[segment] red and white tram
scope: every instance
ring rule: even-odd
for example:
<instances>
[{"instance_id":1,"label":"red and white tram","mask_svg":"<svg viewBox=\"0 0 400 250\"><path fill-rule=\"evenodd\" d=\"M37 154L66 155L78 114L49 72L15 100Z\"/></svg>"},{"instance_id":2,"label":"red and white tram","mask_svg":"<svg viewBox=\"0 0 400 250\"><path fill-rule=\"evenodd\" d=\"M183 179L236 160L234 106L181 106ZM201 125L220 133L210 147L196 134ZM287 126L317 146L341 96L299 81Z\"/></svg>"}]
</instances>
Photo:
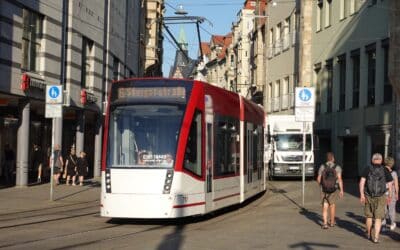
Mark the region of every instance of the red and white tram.
<instances>
[{"instance_id":1,"label":"red and white tram","mask_svg":"<svg viewBox=\"0 0 400 250\"><path fill-rule=\"evenodd\" d=\"M265 190L265 176L263 160L263 133L264 113L262 108L235 93L198 81L175 79L131 79L114 82L111 87L105 125L102 171L101 215L106 217L121 218L174 218L205 214L225 207L243 202L247 199Z\"/></svg>"}]
</instances>

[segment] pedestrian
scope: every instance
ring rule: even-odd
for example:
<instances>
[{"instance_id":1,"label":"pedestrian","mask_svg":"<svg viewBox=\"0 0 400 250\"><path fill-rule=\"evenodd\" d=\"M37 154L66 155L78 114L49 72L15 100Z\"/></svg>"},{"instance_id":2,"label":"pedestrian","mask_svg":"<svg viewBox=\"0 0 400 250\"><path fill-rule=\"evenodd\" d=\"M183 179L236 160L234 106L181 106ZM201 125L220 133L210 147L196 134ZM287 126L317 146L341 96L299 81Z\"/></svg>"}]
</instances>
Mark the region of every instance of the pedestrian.
<instances>
[{"instance_id":1,"label":"pedestrian","mask_svg":"<svg viewBox=\"0 0 400 250\"><path fill-rule=\"evenodd\" d=\"M338 198L342 198L344 194L342 175L342 168L335 163L335 158L333 152L327 152L327 159L326 163L322 164L319 169L318 172L317 182L321 185L321 196L322 214L323 220L322 229L328 229L328 225L331 227L335 227L335 222L336 202ZM328 209L330 219L328 224Z\"/></svg>"},{"instance_id":2,"label":"pedestrian","mask_svg":"<svg viewBox=\"0 0 400 250\"><path fill-rule=\"evenodd\" d=\"M83 186L83 182L84 178L88 173L88 163L86 157L86 153L83 151L81 151L80 154L80 156L77 161L77 171L79 178L79 185L82 186Z\"/></svg>"},{"instance_id":3,"label":"pedestrian","mask_svg":"<svg viewBox=\"0 0 400 250\"><path fill-rule=\"evenodd\" d=\"M4 149L4 173L6 185L12 185L14 181L15 165L15 154L13 150L11 148L10 144L6 143Z\"/></svg>"},{"instance_id":4,"label":"pedestrian","mask_svg":"<svg viewBox=\"0 0 400 250\"><path fill-rule=\"evenodd\" d=\"M387 185L392 185L392 190L390 203L386 204L385 209L385 215L384 219L382 223L383 226L387 225L392 232L396 227L396 222L395 218L396 214L396 203L398 199L399 194L399 190L398 177L396 171L393 170L394 163L394 159L391 157L387 157L385 160L385 166L390 173L391 173L393 180L392 182ZM389 195L389 191L387 191L387 195ZM390 224L387 224L388 221L390 221Z\"/></svg>"},{"instance_id":5,"label":"pedestrian","mask_svg":"<svg viewBox=\"0 0 400 250\"><path fill-rule=\"evenodd\" d=\"M77 157L75 153L75 147L71 147L70 153L66 160L65 168L66 178L66 184L69 185L70 185L69 181L72 180L72 185L74 186L76 185L75 181L76 177L77 163Z\"/></svg>"},{"instance_id":6,"label":"pedestrian","mask_svg":"<svg viewBox=\"0 0 400 250\"><path fill-rule=\"evenodd\" d=\"M40 183L42 179L43 160L43 155L41 150L38 144L33 144L33 150L31 159L31 163L35 172L37 172L37 182Z\"/></svg>"},{"instance_id":7,"label":"pedestrian","mask_svg":"<svg viewBox=\"0 0 400 250\"><path fill-rule=\"evenodd\" d=\"M54 166L53 169L53 177L56 185L59 185L59 180L61 172L62 174L64 163L63 158L61 154L61 148L59 144L56 144L54 148L53 157Z\"/></svg>"},{"instance_id":8,"label":"pedestrian","mask_svg":"<svg viewBox=\"0 0 400 250\"><path fill-rule=\"evenodd\" d=\"M368 166L363 172L359 183L360 201L364 206L364 212L366 219L366 237L375 243L379 243L379 236L381 228L381 224L385 214L385 205L390 202L392 193L392 185L388 185L389 191L388 195L386 195L386 190L387 184L393 181L392 175L389 172L382 164L382 155L376 152L372 157L372 166ZM374 236L372 239L372 224L374 218Z\"/></svg>"}]
</instances>

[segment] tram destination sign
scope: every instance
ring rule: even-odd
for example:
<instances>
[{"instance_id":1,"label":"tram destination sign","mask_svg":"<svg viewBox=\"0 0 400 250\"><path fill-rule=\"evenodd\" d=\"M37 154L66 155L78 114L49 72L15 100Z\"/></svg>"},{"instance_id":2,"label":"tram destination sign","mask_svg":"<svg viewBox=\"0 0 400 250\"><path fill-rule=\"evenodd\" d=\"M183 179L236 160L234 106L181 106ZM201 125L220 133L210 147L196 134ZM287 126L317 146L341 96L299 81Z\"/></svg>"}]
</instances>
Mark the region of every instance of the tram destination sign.
<instances>
[{"instance_id":1,"label":"tram destination sign","mask_svg":"<svg viewBox=\"0 0 400 250\"><path fill-rule=\"evenodd\" d=\"M117 91L117 98L143 97L166 97L185 98L186 92L184 87L119 87Z\"/></svg>"}]
</instances>

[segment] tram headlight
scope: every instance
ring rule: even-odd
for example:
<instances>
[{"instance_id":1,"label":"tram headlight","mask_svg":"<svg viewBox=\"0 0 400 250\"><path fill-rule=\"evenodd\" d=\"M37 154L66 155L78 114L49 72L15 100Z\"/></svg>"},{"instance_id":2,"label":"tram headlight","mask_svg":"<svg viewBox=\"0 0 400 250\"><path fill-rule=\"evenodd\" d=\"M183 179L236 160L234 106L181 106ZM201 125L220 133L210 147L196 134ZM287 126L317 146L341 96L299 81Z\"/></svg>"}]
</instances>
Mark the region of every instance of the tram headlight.
<instances>
[{"instance_id":1,"label":"tram headlight","mask_svg":"<svg viewBox=\"0 0 400 250\"><path fill-rule=\"evenodd\" d=\"M164 185L163 194L168 194L170 193L171 185L172 185L173 173L174 173L172 169L168 169L166 175Z\"/></svg>"},{"instance_id":2,"label":"tram headlight","mask_svg":"<svg viewBox=\"0 0 400 250\"><path fill-rule=\"evenodd\" d=\"M111 193L111 176L110 169L106 169L105 179L105 183L106 193Z\"/></svg>"}]
</instances>

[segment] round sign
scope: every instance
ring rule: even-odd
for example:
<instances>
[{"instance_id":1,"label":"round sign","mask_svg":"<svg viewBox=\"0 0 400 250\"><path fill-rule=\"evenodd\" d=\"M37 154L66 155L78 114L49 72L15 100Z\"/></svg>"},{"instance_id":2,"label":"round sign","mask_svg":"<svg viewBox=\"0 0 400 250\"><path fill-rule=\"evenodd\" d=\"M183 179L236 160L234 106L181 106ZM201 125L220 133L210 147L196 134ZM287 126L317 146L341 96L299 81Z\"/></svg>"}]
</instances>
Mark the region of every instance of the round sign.
<instances>
[{"instance_id":1,"label":"round sign","mask_svg":"<svg viewBox=\"0 0 400 250\"><path fill-rule=\"evenodd\" d=\"M54 86L50 88L49 89L48 94L50 98L55 99L59 97L60 93L60 91L58 87Z\"/></svg>"},{"instance_id":2,"label":"round sign","mask_svg":"<svg viewBox=\"0 0 400 250\"><path fill-rule=\"evenodd\" d=\"M306 102L310 101L312 94L310 90L308 89L303 89L299 91L299 99L304 102Z\"/></svg>"}]
</instances>

